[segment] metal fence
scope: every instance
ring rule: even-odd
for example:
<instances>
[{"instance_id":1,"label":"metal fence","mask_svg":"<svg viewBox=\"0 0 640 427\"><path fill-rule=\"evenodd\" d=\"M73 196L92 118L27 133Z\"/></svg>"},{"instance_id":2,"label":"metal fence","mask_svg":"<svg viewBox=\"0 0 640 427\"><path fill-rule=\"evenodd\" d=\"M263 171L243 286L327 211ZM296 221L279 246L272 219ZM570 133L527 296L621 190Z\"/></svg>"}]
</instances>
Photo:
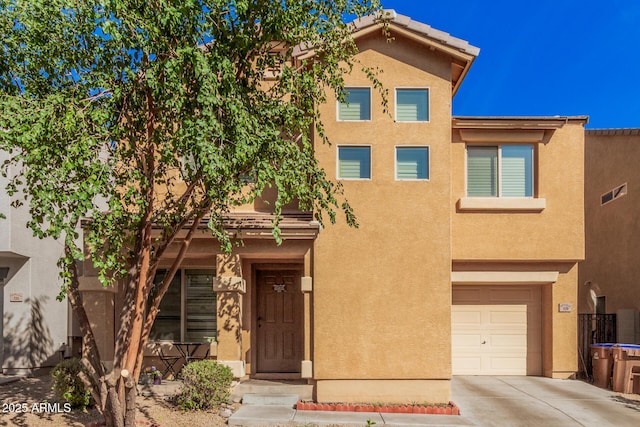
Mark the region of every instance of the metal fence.
<instances>
[{"instance_id":1,"label":"metal fence","mask_svg":"<svg viewBox=\"0 0 640 427\"><path fill-rule=\"evenodd\" d=\"M596 343L616 343L616 314L578 314L578 340L579 366L578 377L583 378L592 379L592 361L590 351L590 345Z\"/></svg>"}]
</instances>

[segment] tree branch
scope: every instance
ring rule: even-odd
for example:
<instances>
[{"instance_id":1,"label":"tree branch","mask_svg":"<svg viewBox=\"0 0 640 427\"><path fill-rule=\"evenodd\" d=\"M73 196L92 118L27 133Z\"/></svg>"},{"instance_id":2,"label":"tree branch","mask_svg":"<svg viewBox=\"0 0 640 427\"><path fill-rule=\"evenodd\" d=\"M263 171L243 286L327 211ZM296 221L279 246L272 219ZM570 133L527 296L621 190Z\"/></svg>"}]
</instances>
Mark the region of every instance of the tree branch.
<instances>
[{"instance_id":1,"label":"tree branch","mask_svg":"<svg viewBox=\"0 0 640 427\"><path fill-rule=\"evenodd\" d=\"M74 314L78 321L83 337L82 361L92 377L94 383L94 387L97 387L105 373L101 364L99 352L92 329L91 324L84 307L82 295L79 290L79 278L77 269L77 265L73 257L72 250L67 242L65 246L66 268L70 275L67 295Z\"/></svg>"},{"instance_id":2,"label":"tree branch","mask_svg":"<svg viewBox=\"0 0 640 427\"><path fill-rule=\"evenodd\" d=\"M133 320L130 324L129 341L125 364L125 369L134 373L139 355L143 353L140 348L144 318L145 303L152 277L150 269L151 261L153 215L155 192L155 165L156 147L154 142L156 125L155 120L156 115L152 90L147 86L145 91L147 104L147 119L146 123L147 139L146 143L147 149L146 153L148 170L146 171L148 187L145 192L146 203L144 215L141 220L142 229L140 255L138 259L139 268L133 307Z\"/></svg>"},{"instance_id":3,"label":"tree branch","mask_svg":"<svg viewBox=\"0 0 640 427\"><path fill-rule=\"evenodd\" d=\"M163 242L154 250L155 259L159 260L168 246L174 239L177 234L188 222L192 216L192 212L181 216L181 219L172 228L171 233L167 235L165 230L162 231L163 237L159 240ZM193 194L202 176L202 171L199 171L181 196L174 204L177 205L186 204L188 200Z\"/></svg>"},{"instance_id":4,"label":"tree branch","mask_svg":"<svg viewBox=\"0 0 640 427\"><path fill-rule=\"evenodd\" d=\"M142 332L141 341L141 345L146 344L154 322L158 312L159 306L183 260L187 252L193 237L198 228L200 222L206 213L206 209L202 209L200 213L195 218L182 244L178 255L174 258L173 262L162 283L149 306ZM138 378L143 358L142 351L138 356L134 378Z\"/></svg>"}]
</instances>

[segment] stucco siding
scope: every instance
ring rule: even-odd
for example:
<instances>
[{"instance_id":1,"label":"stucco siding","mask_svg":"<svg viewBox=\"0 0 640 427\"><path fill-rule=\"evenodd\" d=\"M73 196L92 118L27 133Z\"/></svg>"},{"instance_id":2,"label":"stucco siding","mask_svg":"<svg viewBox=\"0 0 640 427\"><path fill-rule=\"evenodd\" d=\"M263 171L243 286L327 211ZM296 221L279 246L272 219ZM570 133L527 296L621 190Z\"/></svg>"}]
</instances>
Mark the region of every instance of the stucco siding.
<instances>
[{"instance_id":1,"label":"stucco siding","mask_svg":"<svg viewBox=\"0 0 640 427\"><path fill-rule=\"evenodd\" d=\"M57 262L64 250L61 243L52 239L38 239L26 226L29 216L27 207L13 208L9 206L11 198L4 192L0 192L0 213L5 214L6 218L0 220L0 267L8 267L9 271L4 283L0 280L0 290L3 295L0 299L3 317L1 326L2 344L0 348L0 363L4 374L30 374L41 368L53 366L59 362L65 354L69 354L67 343L68 306L66 301L60 302L56 300L61 284ZM8 180L0 176L0 188L4 189ZM5 153L0 153L0 162L7 157Z\"/></svg>"},{"instance_id":2,"label":"stucco siding","mask_svg":"<svg viewBox=\"0 0 640 427\"><path fill-rule=\"evenodd\" d=\"M450 60L405 40L389 43L380 36L362 41L357 59L368 66L384 69L380 79L389 92L389 116L383 112L380 96L373 90L371 122L335 122L335 100L330 98L321 111L333 146L317 146L318 159L331 178L336 176L336 144L371 144L372 172L370 181L343 181L345 196L353 206L359 223L359 229L349 229L343 221L322 231L315 244L314 271L316 285L314 293L314 375L316 379L441 379L450 377L450 224L448 207L450 174L450 119L451 103ZM428 87L430 99L429 123L395 123L393 116L396 87ZM429 181L397 182L394 173L395 149L397 145L429 146L430 168ZM370 86L370 82L359 72L346 77L346 86Z\"/></svg>"},{"instance_id":3,"label":"stucco siding","mask_svg":"<svg viewBox=\"0 0 640 427\"><path fill-rule=\"evenodd\" d=\"M577 291L578 265L573 265L569 270L559 276L558 281L551 286L551 301L547 309L551 319L551 329L546 331L548 336L552 336L552 348L553 352L551 365L547 364L547 368L551 367L551 378L569 378L577 371L578 365L577 342L577 321L576 314L578 310L577 303ZM559 309L560 304L571 304L571 312L564 312Z\"/></svg>"},{"instance_id":4,"label":"stucco siding","mask_svg":"<svg viewBox=\"0 0 640 427\"><path fill-rule=\"evenodd\" d=\"M452 241L453 258L459 260L487 259L492 260L580 260L584 258L584 217L583 180L584 174L583 157L584 149L583 145L584 135L583 123L569 122L560 129L546 132L550 135L534 147L536 191L535 198L545 198L546 206L541 212L492 211L464 212L457 208L458 201L466 195L466 144L454 133L452 174L453 178L452 205L453 214Z\"/></svg>"},{"instance_id":5,"label":"stucco siding","mask_svg":"<svg viewBox=\"0 0 640 427\"><path fill-rule=\"evenodd\" d=\"M638 256L640 252L640 197L637 190L640 186L640 173L638 169L638 159L640 159L640 131L636 130L587 131L586 140L585 167L586 171L585 182L586 260L580 264L580 309L582 313L595 313L595 297L606 297L605 313L615 313L620 309L640 310L640 287L638 283L640 276L640 264ZM626 183L626 193L603 205L601 201L601 196Z\"/></svg>"}]
</instances>

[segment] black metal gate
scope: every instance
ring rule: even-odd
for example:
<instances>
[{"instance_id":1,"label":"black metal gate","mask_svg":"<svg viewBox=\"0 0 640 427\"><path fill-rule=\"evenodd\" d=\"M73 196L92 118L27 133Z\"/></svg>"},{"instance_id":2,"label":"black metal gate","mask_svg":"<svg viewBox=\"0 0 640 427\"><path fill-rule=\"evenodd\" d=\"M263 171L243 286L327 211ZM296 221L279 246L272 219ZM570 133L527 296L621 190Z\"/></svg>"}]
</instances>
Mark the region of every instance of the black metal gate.
<instances>
[{"instance_id":1,"label":"black metal gate","mask_svg":"<svg viewBox=\"0 0 640 427\"><path fill-rule=\"evenodd\" d=\"M592 378L592 360L590 350L590 345L596 343L616 343L616 314L578 314L578 341L579 369L578 374L579 378Z\"/></svg>"}]
</instances>

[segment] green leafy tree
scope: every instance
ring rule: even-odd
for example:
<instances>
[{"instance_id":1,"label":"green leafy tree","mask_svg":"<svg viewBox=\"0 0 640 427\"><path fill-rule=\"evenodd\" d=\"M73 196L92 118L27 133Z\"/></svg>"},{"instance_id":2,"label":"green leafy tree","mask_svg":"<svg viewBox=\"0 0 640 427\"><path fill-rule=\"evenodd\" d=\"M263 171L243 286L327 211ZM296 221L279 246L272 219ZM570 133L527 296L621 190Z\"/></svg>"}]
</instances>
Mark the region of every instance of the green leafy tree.
<instances>
[{"instance_id":1,"label":"green leafy tree","mask_svg":"<svg viewBox=\"0 0 640 427\"><path fill-rule=\"evenodd\" d=\"M0 148L10 156L3 171L12 170L7 190L16 206L23 203L30 213L28 225L38 237L59 239L65 243L65 254L60 263L64 285L59 298L68 298L83 333L84 380L109 426L133 425L135 410L135 384L140 373L143 350L162 299L194 236L204 221L226 251L233 245L224 229L224 216L231 207L259 198L265 186L275 186L279 193L272 209L279 219L283 205L297 200L301 208L333 222L337 212L343 211L350 225L356 224L351 208L314 159L311 129L327 143L317 108L328 91L343 94L343 75L357 66L377 84L374 71L354 63L355 46L345 19L376 13L380 6L376 0L0 0ZM124 306L119 316L113 371L105 372L78 287L77 261L84 257L82 240L104 286L124 282ZM163 282L152 293L154 276L160 259L181 231L180 250ZM264 77L267 69L280 69L271 79ZM272 231L279 241L277 220ZM251 175L253 184L247 185L246 175Z\"/></svg>"}]
</instances>

